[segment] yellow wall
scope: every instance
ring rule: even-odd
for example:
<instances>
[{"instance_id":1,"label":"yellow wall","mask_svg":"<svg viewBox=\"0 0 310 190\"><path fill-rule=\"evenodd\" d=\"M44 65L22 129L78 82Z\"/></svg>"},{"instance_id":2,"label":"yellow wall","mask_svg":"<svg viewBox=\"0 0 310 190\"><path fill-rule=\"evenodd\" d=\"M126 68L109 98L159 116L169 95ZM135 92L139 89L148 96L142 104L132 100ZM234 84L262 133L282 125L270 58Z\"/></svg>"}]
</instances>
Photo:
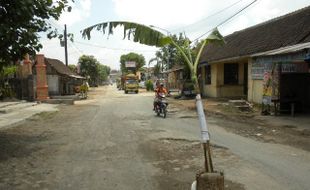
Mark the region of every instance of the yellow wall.
<instances>
[{"instance_id":1,"label":"yellow wall","mask_svg":"<svg viewBox=\"0 0 310 190\"><path fill-rule=\"evenodd\" d=\"M207 86L204 82L203 86L204 84L204 94L202 95L209 97L217 97L218 92L217 85L219 81L217 79L218 69L218 65L214 64L215 65L211 65L211 84L207 84ZM205 75L202 76L205 78ZM205 67L202 68L205 69Z\"/></svg>"},{"instance_id":2,"label":"yellow wall","mask_svg":"<svg viewBox=\"0 0 310 190\"><path fill-rule=\"evenodd\" d=\"M249 101L257 103L261 103L262 102L263 84L263 80L252 80L251 70L252 68L252 59L249 59L248 66L248 100Z\"/></svg>"},{"instance_id":3,"label":"yellow wall","mask_svg":"<svg viewBox=\"0 0 310 190\"><path fill-rule=\"evenodd\" d=\"M248 96L248 101L254 102L257 103L261 103L262 101L263 84L263 80L251 80L249 85Z\"/></svg>"},{"instance_id":4,"label":"yellow wall","mask_svg":"<svg viewBox=\"0 0 310 190\"><path fill-rule=\"evenodd\" d=\"M243 85L224 85L219 88L218 98L219 97L228 97L241 96L245 95L243 93Z\"/></svg>"},{"instance_id":5,"label":"yellow wall","mask_svg":"<svg viewBox=\"0 0 310 190\"><path fill-rule=\"evenodd\" d=\"M239 96L243 96L243 89L244 69L244 65L243 63L239 63L238 81L238 85L224 85L224 63L216 63L211 65L211 85L205 85L204 83L204 88L203 95L209 97L224 97ZM203 76L205 79L205 72L203 72ZM205 69L205 67L202 68Z\"/></svg>"},{"instance_id":6,"label":"yellow wall","mask_svg":"<svg viewBox=\"0 0 310 190\"><path fill-rule=\"evenodd\" d=\"M209 97L224 97L241 96L245 94L243 94L244 74L244 65L247 61L248 65L248 97L247 95L248 101L249 101L257 103L261 103L262 101L263 84L263 80L252 80L251 70L252 68L252 59L242 59L244 60L234 61L237 62L241 62L243 63L239 63L239 72L238 85L224 85L224 63L217 63L211 64L211 84L206 86L205 81L205 70L204 72L205 67L203 67L202 78L203 76L203 84L204 88L203 91L203 95Z\"/></svg>"}]
</instances>

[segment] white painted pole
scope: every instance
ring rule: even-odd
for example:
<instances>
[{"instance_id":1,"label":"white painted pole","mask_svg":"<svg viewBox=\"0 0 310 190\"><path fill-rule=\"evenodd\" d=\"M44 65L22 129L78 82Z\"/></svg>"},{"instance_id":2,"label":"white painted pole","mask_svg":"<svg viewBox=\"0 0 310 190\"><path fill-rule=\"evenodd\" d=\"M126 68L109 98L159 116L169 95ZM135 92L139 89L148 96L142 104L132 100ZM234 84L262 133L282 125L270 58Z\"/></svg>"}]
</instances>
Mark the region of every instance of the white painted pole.
<instances>
[{"instance_id":1,"label":"white painted pole","mask_svg":"<svg viewBox=\"0 0 310 190\"><path fill-rule=\"evenodd\" d=\"M201 97L200 93L199 95L198 93L196 96L196 105L198 116L199 119L201 132L202 142L205 143L210 140L209 135L209 133L206 120L205 116L202 102Z\"/></svg>"}]
</instances>

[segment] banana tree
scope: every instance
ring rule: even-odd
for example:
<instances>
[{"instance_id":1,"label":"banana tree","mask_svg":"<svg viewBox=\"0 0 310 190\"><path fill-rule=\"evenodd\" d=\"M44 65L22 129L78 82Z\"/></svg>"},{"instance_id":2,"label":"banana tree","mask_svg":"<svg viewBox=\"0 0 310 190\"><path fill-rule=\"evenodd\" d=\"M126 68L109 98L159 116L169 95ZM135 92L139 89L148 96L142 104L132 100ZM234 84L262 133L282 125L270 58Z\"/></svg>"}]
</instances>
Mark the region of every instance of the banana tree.
<instances>
[{"instance_id":1,"label":"banana tree","mask_svg":"<svg viewBox=\"0 0 310 190\"><path fill-rule=\"evenodd\" d=\"M211 157L210 146L210 142L209 133L203 108L200 92L199 84L197 76L197 70L200 57L203 50L206 45L210 43L224 43L223 38L216 27L213 31L207 38L203 40L199 48L198 53L195 59L192 58L190 48L189 41L187 41L187 48L181 47L175 42L170 34L165 35L165 34L159 31L154 29L153 27L131 22L117 21L111 22L105 22L94 25L84 29L81 32L83 37L89 40L91 37L91 31L96 30L108 35L113 34L115 28L119 26L123 26L124 39L126 38L142 44L151 46L162 47L169 44L173 44L180 52L185 59L187 64L190 69L191 75L191 79L194 84L196 93L196 106L199 119L203 146L204 150L205 164L205 168L206 172L213 172L213 166Z\"/></svg>"}]
</instances>

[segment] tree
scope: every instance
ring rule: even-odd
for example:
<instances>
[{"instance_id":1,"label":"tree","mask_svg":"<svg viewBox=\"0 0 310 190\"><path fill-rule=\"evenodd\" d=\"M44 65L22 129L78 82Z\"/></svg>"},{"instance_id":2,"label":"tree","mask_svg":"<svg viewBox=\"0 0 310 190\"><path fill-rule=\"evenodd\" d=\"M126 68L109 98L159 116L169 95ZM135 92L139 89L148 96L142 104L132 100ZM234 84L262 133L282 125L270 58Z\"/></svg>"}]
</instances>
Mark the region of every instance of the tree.
<instances>
[{"instance_id":1,"label":"tree","mask_svg":"<svg viewBox=\"0 0 310 190\"><path fill-rule=\"evenodd\" d=\"M12 90L9 86L9 77L15 74L17 70L17 67L15 66L6 66L1 70L0 71L0 99L4 98L5 97L12 97L14 93Z\"/></svg>"},{"instance_id":2,"label":"tree","mask_svg":"<svg viewBox=\"0 0 310 190\"><path fill-rule=\"evenodd\" d=\"M72 72L77 73L77 66L72 64L69 64L68 67Z\"/></svg>"},{"instance_id":3,"label":"tree","mask_svg":"<svg viewBox=\"0 0 310 190\"><path fill-rule=\"evenodd\" d=\"M136 23L128 22L107 22L101 23L94 25L82 30L82 36L90 39L90 34L93 29L104 32L105 33L108 27L108 35L113 34L114 29L118 26L124 26L124 37L129 39L132 38L134 42L138 42L142 44L160 47L170 44L174 45L183 57L186 63L190 70L191 75L191 79L194 84L196 93L196 106L201 130L202 140L204 150L205 162L205 172L213 172L213 166L211 157L210 144L209 133L206 121L201 98L197 74L198 65L201 54L206 44L211 43L223 43L223 37L219 32L216 27L209 36L205 39L203 41L198 51L197 56L193 59L189 40L185 40L185 43L183 47L181 47L174 41L172 36L170 35L167 36L160 32L148 26Z\"/></svg>"},{"instance_id":4,"label":"tree","mask_svg":"<svg viewBox=\"0 0 310 190\"><path fill-rule=\"evenodd\" d=\"M80 68L80 74L85 77L88 78L91 86L95 86L102 83L102 82L107 80L111 70L109 66L103 65L93 56L87 55L82 55L79 59L78 64L79 62Z\"/></svg>"},{"instance_id":5,"label":"tree","mask_svg":"<svg viewBox=\"0 0 310 190\"><path fill-rule=\"evenodd\" d=\"M51 0L25 0L19 1L5 0L1 0L0 4L0 67L8 64L22 58L26 53L31 54L35 54L35 51L39 51L42 47L39 41L39 32L47 32L47 37L52 38L57 36L62 37L48 22L49 19L53 19L58 20L62 12L67 11L71 11L71 8L68 4L70 0L59 0L55 1Z\"/></svg>"},{"instance_id":6,"label":"tree","mask_svg":"<svg viewBox=\"0 0 310 190\"><path fill-rule=\"evenodd\" d=\"M99 72L98 65L100 64L97 59L93 56L86 55L83 55L79 58L78 62L80 65L80 74L83 76L88 78L89 76L89 81L91 86L94 86L98 84L98 80Z\"/></svg>"},{"instance_id":7,"label":"tree","mask_svg":"<svg viewBox=\"0 0 310 190\"><path fill-rule=\"evenodd\" d=\"M184 78L189 79L190 79L190 69L188 66L184 57L174 44L169 44L167 46L161 47L159 51L157 51L155 55L158 60L160 60L161 66L158 66L161 68L161 72L163 70L170 69L174 66L176 65L180 65L184 67L184 74L185 74ZM190 40L184 36L181 32L178 36L176 35L171 36L171 37L178 45L183 51L187 51L186 48L187 48L186 43ZM193 58L195 57L195 52L191 49L190 48L190 52Z\"/></svg>"},{"instance_id":8,"label":"tree","mask_svg":"<svg viewBox=\"0 0 310 190\"><path fill-rule=\"evenodd\" d=\"M141 69L139 68L142 68L145 64L145 59L143 55L139 54L138 54L131 52L131 53L123 55L120 57L121 69L122 73L127 73L128 71L129 70L125 67L125 63L129 61L132 61L136 63L136 66L133 71L135 73Z\"/></svg>"},{"instance_id":9,"label":"tree","mask_svg":"<svg viewBox=\"0 0 310 190\"><path fill-rule=\"evenodd\" d=\"M154 74L156 77L160 77L160 74L162 70L162 67L159 61L154 67Z\"/></svg>"},{"instance_id":10,"label":"tree","mask_svg":"<svg viewBox=\"0 0 310 190\"><path fill-rule=\"evenodd\" d=\"M103 83L102 82L107 80L110 73L110 69L111 70L109 66L104 65L100 64L98 64L97 67L98 67L99 83Z\"/></svg>"}]
</instances>

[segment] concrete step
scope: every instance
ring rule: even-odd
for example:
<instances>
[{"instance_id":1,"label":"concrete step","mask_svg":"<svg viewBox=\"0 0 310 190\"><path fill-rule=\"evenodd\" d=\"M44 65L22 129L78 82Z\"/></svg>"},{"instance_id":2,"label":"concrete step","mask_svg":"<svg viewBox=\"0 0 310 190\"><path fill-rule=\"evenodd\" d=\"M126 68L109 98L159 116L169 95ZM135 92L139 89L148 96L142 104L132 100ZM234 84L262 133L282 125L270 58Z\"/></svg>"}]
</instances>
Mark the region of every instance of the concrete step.
<instances>
[{"instance_id":1,"label":"concrete step","mask_svg":"<svg viewBox=\"0 0 310 190\"><path fill-rule=\"evenodd\" d=\"M78 100L81 98L77 95L66 95L64 96L51 96L50 99L69 99Z\"/></svg>"},{"instance_id":2,"label":"concrete step","mask_svg":"<svg viewBox=\"0 0 310 190\"><path fill-rule=\"evenodd\" d=\"M70 105L74 105L74 99L49 99L41 101L42 103L55 104L63 104Z\"/></svg>"},{"instance_id":3,"label":"concrete step","mask_svg":"<svg viewBox=\"0 0 310 190\"><path fill-rule=\"evenodd\" d=\"M7 107L8 106L23 103L19 101L15 101L17 102L0 102L0 109L3 108Z\"/></svg>"},{"instance_id":4,"label":"concrete step","mask_svg":"<svg viewBox=\"0 0 310 190\"><path fill-rule=\"evenodd\" d=\"M18 110L24 109L30 107L35 106L38 104L35 102L14 102L14 103L12 102L11 104L7 104L6 106L0 108L0 113L4 114L12 112Z\"/></svg>"},{"instance_id":5,"label":"concrete step","mask_svg":"<svg viewBox=\"0 0 310 190\"><path fill-rule=\"evenodd\" d=\"M252 108L252 104L251 104L245 100L241 99L242 100L230 100L228 101L230 105L237 108L242 111L250 111Z\"/></svg>"}]
</instances>

